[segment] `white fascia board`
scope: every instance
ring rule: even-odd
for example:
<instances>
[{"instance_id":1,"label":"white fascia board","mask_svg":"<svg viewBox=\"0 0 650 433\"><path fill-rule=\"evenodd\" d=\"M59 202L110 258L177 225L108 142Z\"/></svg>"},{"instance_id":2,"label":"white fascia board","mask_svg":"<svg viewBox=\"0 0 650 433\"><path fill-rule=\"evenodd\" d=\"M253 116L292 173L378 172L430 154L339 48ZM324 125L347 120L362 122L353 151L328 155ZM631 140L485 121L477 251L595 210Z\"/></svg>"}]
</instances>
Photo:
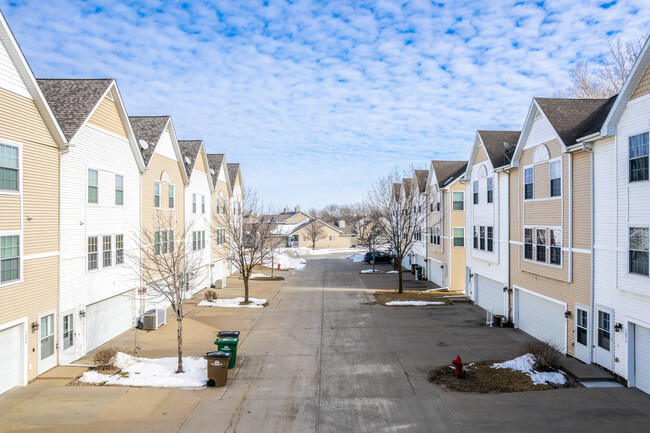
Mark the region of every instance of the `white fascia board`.
<instances>
[{"instance_id":1,"label":"white fascia board","mask_svg":"<svg viewBox=\"0 0 650 433\"><path fill-rule=\"evenodd\" d=\"M114 88L114 100L116 100L116 107L126 133L133 152L136 163L141 173L146 172L146 167L137 141L131 125L118 87L115 80L113 80L113 84L109 87L109 91ZM106 95L103 96L102 101Z\"/></svg>"},{"instance_id":2,"label":"white fascia board","mask_svg":"<svg viewBox=\"0 0 650 433\"><path fill-rule=\"evenodd\" d=\"M172 144L183 179L184 185L186 188L189 184L189 179L183 162L183 158L181 153L180 148L173 124L171 116L163 129L163 132L169 125Z\"/></svg>"}]
</instances>

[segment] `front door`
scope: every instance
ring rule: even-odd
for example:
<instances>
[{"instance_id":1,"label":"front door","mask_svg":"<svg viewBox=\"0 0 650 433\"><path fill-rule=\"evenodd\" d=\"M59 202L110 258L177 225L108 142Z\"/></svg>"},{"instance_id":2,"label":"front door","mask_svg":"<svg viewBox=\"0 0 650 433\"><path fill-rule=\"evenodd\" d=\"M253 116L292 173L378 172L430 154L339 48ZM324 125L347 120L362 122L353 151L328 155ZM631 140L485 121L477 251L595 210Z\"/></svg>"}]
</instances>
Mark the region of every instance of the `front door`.
<instances>
[{"instance_id":1,"label":"front door","mask_svg":"<svg viewBox=\"0 0 650 433\"><path fill-rule=\"evenodd\" d=\"M613 312L610 310L598 307L596 311L597 311L596 323L597 327L597 332L595 350L595 359L596 363L611 371L613 368L613 353L612 328Z\"/></svg>"},{"instance_id":2,"label":"front door","mask_svg":"<svg viewBox=\"0 0 650 433\"><path fill-rule=\"evenodd\" d=\"M576 358L588 364L591 363L591 356L589 342L590 341L589 334L589 319L588 308L581 306L576 306L575 331L574 352Z\"/></svg>"},{"instance_id":3,"label":"front door","mask_svg":"<svg viewBox=\"0 0 650 433\"><path fill-rule=\"evenodd\" d=\"M39 316L39 350L38 369L39 375L56 365L55 341L55 313L53 312Z\"/></svg>"}]
</instances>

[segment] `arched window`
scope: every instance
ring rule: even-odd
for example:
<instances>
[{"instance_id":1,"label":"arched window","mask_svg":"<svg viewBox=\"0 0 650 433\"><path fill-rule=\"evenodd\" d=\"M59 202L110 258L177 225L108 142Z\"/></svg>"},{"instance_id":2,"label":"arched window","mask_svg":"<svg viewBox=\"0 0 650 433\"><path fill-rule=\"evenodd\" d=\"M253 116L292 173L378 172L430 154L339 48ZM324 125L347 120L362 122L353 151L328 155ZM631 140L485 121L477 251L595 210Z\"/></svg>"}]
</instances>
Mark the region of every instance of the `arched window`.
<instances>
[{"instance_id":1,"label":"arched window","mask_svg":"<svg viewBox=\"0 0 650 433\"><path fill-rule=\"evenodd\" d=\"M160 179L161 183L170 183L170 178L167 172L166 171L162 171Z\"/></svg>"},{"instance_id":2,"label":"arched window","mask_svg":"<svg viewBox=\"0 0 650 433\"><path fill-rule=\"evenodd\" d=\"M479 173L478 171L479 178L482 178L487 177L487 169L485 164L483 164L479 169Z\"/></svg>"},{"instance_id":3,"label":"arched window","mask_svg":"<svg viewBox=\"0 0 650 433\"><path fill-rule=\"evenodd\" d=\"M539 144L535 150L535 152L533 158L533 163L535 164L546 161L550 159L550 154L548 149L545 145L541 144L540 145Z\"/></svg>"}]
</instances>

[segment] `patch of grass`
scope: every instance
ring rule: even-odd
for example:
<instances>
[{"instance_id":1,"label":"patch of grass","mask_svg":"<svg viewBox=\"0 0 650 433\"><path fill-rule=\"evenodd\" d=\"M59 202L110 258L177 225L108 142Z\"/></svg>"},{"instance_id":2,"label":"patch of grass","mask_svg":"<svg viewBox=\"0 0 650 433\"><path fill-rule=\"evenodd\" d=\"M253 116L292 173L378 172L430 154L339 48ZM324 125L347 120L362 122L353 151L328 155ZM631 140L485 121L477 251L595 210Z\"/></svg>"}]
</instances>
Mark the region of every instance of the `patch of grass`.
<instances>
[{"instance_id":1,"label":"patch of grass","mask_svg":"<svg viewBox=\"0 0 650 433\"><path fill-rule=\"evenodd\" d=\"M491 368L493 364L500 361L479 361L467 367L466 376L459 380L455 374L455 370L448 365L430 370L427 374L427 380L442 386L447 389L459 392L490 393L503 393L546 390L560 388L575 387L579 384L569 379L565 385L557 385L545 384L535 385L527 374L522 372L504 368Z\"/></svg>"},{"instance_id":2,"label":"patch of grass","mask_svg":"<svg viewBox=\"0 0 650 433\"><path fill-rule=\"evenodd\" d=\"M388 302L395 301L420 301L439 302L443 302L447 305L451 304L450 298L442 298L445 294L432 292L426 293L422 293L418 290L414 291L410 291L404 290L402 294L400 294L395 290L383 290L381 291L375 291L374 294L375 298L379 304L384 305Z\"/></svg>"},{"instance_id":3,"label":"patch of grass","mask_svg":"<svg viewBox=\"0 0 650 433\"><path fill-rule=\"evenodd\" d=\"M264 277L259 277L253 278L250 280L259 281L280 281L285 279L285 277L280 276L276 276L270 277L272 276L268 276Z\"/></svg>"}]
</instances>

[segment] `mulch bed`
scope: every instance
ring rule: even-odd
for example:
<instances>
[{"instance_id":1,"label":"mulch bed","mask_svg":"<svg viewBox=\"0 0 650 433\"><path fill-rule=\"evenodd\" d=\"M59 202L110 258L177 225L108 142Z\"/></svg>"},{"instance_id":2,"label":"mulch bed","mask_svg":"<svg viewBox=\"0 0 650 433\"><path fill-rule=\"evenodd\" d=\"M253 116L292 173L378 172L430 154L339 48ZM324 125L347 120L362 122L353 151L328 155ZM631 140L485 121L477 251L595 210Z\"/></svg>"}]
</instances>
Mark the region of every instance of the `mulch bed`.
<instances>
[{"instance_id":1,"label":"mulch bed","mask_svg":"<svg viewBox=\"0 0 650 433\"><path fill-rule=\"evenodd\" d=\"M494 363L503 361L480 361L467 366L466 376L459 380L455 374L455 370L448 365L430 370L427 374L427 380L453 391L469 393L503 393L546 390L553 389L577 387L581 385L568 376L566 384L562 385L543 384L535 385L526 373L509 369L491 367Z\"/></svg>"},{"instance_id":2,"label":"mulch bed","mask_svg":"<svg viewBox=\"0 0 650 433\"><path fill-rule=\"evenodd\" d=\"M252 281L278 281L285 280L285 277L281 276L276 276L270 277L272 276L267 276L265 277L261 277L251 278Z\"/></svg>"},{"instance_id":3,"label":"mulch bed","mask_svg":"<svg viewBox=\"0 0 650 433\"><path fill-rule=\"evenodd\" d=\"M379 291L375 291L374 295L378 303L385 306L387 302L396 301L420 301L439 302L443 302L447 305L453 305L452 300L455 298L444 298L443 296L455 295L457 292L433 292L423 293L419 290L415 291L411 290L404 290L401 294L394 290L383 290Z\"/></svg>"}]
</instances>

